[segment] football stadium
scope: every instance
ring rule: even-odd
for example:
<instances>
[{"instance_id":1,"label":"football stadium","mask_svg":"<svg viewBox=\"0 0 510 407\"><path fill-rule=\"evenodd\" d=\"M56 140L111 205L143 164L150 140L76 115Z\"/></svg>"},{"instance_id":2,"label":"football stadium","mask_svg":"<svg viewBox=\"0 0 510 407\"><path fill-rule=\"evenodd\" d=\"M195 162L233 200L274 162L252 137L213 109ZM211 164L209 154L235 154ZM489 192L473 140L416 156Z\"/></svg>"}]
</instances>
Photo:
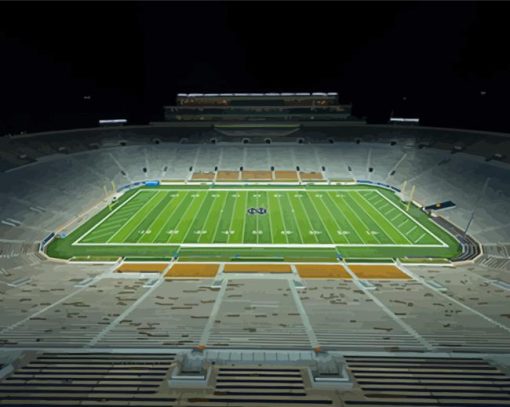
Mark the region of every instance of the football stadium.
<instances>
[{"instance_id":1,"label":"football stadium","mask_svg":"<svg viewBox=\"0 0 510 407\"><path fill-rule=\"evenodd\" d=\"M144 126L111 127L13 136L3 140L2 157L2 310L0 333L3 374L0 389L0 405L54 405L54 399L67 405L112 405L291 405L443 405L447 399L466 406L476 397L479 405L507 405L507 393L501 393L510 383L501 362L510 349L510 325L507 312L509 256L508 165L499 155L509 142L504 134L396 125L369 125L350 116L350 106L340 105L334 91L305 94L179 94L175 106L165 107L166 121ZM268 107L268 120L254 121L261 98ZM203 118L205 106L215 106L220 99L227 106ZM324 113L308 113L311 103L330 106ZM89 142L76 144L76 132Z\"/></svg>"},{"instance_id":2,"label":"football stadium","mask_svg":"<svg viewBox=\"0 0 510 407\"><path fill-rule=\"evenodd\" d=\"M224 91L226 84L190 91L189 76L171 78L183 86L159 105L160 118L141 124L112 115L89 126L9 133L0 138L0 406L265 407L283 406L382 407L479 407L510 406L510 133L431 125L419 117L393 112L377 122L356 114L356 108L336 87L265 91ZM208 82L211 65L192 74ZM127 65L136 63L127 52L119 63ZM157 79L167 75L164 64ZM5 40L0 26L0 48ZM39 99L35 109L45 109Z\"/></svg>"}]
</instances>

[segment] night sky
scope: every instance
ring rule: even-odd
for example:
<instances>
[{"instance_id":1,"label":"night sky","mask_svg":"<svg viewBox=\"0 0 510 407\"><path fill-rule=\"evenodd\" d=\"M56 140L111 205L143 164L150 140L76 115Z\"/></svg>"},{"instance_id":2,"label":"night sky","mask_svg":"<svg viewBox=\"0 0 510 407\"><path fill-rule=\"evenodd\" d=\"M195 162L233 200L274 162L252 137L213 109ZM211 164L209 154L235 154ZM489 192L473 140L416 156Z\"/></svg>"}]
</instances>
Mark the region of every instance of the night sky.
<instances>
[{"instance_id":1,"label":"night sky","mask_svg":"<svg viewBox=\"0 0 510 407\"><path fill-rule=\"evenodd\" d=\"M162 120L162 105L174 103L176 92L338 91L342 102L352 102L355 115L368 117L369 122L385 122L393 110L402 115L421 117L423 125L471 128L510 132L509 104L510 78L510 3L476 3L290 2L178 3L179 2L7 3L0 3L0 134L95 126L101 118L127 118L130 123L146 123L152 120Z\"/></svg>"}]
</instances>

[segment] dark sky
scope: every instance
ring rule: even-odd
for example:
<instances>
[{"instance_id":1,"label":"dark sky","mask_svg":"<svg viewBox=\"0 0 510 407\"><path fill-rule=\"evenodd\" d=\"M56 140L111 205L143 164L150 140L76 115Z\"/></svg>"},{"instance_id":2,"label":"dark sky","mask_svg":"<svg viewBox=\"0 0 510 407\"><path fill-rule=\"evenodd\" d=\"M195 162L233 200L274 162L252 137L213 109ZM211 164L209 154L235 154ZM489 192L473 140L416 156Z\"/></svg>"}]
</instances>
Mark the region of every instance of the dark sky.
<instances>
[{"instance_id":1,"label":"dark sky","mask_svg":"<svg viewBox=\"0 0 510 407\"><path fill-rule=\"evenodd\" d=\"M307 91L339 91L342 101L354 103L354 112L375 121L385 120L392 110L419 116L424 124L510 131L508 96L510 88L510 55L508 44L510 37L510 4L506 3L332 2L286 2L177 3L179 2L4 3L0 4L0 133L94 126L99 118L128 118L132 124L162 119L162 105L173 103L176 92ZM86 95L93 97L89 101L82 98Z\"/></svg>"}]
</instances>

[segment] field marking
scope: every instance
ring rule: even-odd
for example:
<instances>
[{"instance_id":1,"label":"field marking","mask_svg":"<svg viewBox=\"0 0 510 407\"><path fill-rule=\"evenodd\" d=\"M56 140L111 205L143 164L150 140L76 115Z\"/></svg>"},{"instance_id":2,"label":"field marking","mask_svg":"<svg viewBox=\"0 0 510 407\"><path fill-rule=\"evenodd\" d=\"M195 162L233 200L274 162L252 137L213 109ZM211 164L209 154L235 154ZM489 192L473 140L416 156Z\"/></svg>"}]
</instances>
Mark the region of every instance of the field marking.
<instances>
[{"instance_id":1,"label":"field marking","mask_svg":"<svg viewBox=\"0 0 510 407\"><path fill-rule=\"evenodd\" d=\"M321 198L321 203L334 221L338 229L336 230L343 230L343 229L338 223L335 216L334 217L330 210ZM344 236L347 241L347 243L351 243L350 242L348 238L347 235L342 235L340 236ZM316 210L317 212L317 207ZM333 238L332 240L334 241Z\"/></svg>"},{"instance_id":2,"label":"field marking","mask_svg":"<svg viewBox=\"0 0 510 407\"><path fill-rule=\"evenodd\" d=\"M378 209L369 202L366 202L369 205L367 209L364 206L366 200L363 195L356 191L356 195L352 197L353 201L357 202L360 208L367 216L382 232L390 241L394 242L397 240L395 235L393 237L392 228L411 245L413 243L408 239L390 222L388 220ZM380 222L375 219L375 215L382 217L382 221ZM390 225L385 227L382 225L383 221ZM359 195L361 201L355 198ZM371 213L373 209L374 213Z\"/></svg>"},{"instance_id":3,"label":"field marking","mask_svg":"<svg viewBox=\"0 0 510 407\"><path fill-rule=\"evenodd\" d=\"M301 243L288 243L289 240L286 234L287 243L279 244L255 244L258 247L296 247L300 248L313 247L334 247L338 246L353 247L413 247L417 248L436 247L448 247L445 243L423 225L407 214L393 202L376 189L359 188L351 188L347 189L341 188L314 189L298 188L234 188L214 188L188 189L184 188L180 189L146 189L142 188L137 191L125 201L99 221L71 245L94 246L168 246L179 244L184 247L247 247L254 244L244 243L244 230L246 222L244 218L243 225L243 243L229 243L231 237L229 234L226 244L216 243L171 243L173 235L166 243L137 243L111 243L112 236L107 243L83 243L83 239L95 230L143 192L170 193L184 193L182 197L182 201L177 204L168 220L163 227L164 229L170 220L173 218L176 211L181 208L186 199L188 193L194 191L202 193L206 192L205 197L200 206L199 211L202 207L206 199L209 192L226 192L230 193L245 192L253 192L258 191L267 193L278 192L303 192L307 194L312 193L322 193L327 194L339 212L343 212L341 208L338 208L336 201L330 194L336 192L341 191L348 194L354 192L366 191L371 192L377 192L380 197L389 203L392 207L387 213L398 210L398 218L402 213L416 224L435 238L440 244L432 244L420 245L416 244L425 236L421 236L414 244L384 244L375 236L373 237L380 242L377 244L367 244L363 238L353 226L348 217L344 218L361 240L363 244L350 243L347 237L347 243L337 243L332 239L328 229L325 229L333 244L319 243L316 235L314 235L317 244L308 244L304 242L298 225L297 231L300 236ZM142 205L121 227L126 225L150 202L157 196L155 195ZM279 198L278 203L280 207L280 214L283 226L287 229L286 221L283 211L281 200ZM318 215L322 225L326 227L313 199L309 196L313 206ZM322 202L334 222L339 226L336 219L332 214L330 209ZM282 195L287 198L289 206L293 209L294 205L292 204L288 193ZM302 208L305 212L309 225L313 228L307 212L301 201ZM180 198L176 197L167 203L170 205ZM346 203L352 212L359 218L349 203ZM230 231L235 216L230 217ZM159 231L161 232L155 233L155 240L164 230ZM239 204L235 202L233 216ZM189 226L191 227L196 220L196 215ZM176 226L180 225L183 219L181 219ZM185 237L190 232L188 227ZM297 218L293 212L294 222ZM360 219L361 223L367 227L365 223ZM188 207L183 216L186 214L190 207ZM380 211L380 216L385 216ZM245 205L248 206L248 198ZM363 195L363 200L367 200ZM269 227L272 228L271 221ZM373 222L374 219L369 215Z\"/></svg>"},{"instance_id":4,"label":"field marking","mask_svg":"<svg viewBox=\"0 0 510 407\"><path fill-rule=\"evenodd\" d=\"M242 230L242 234L241 236L243 244L245 240L246 239L244 239L246 227L246 223L247 217L245 216L242 221L243 223ZM248 209L249 194L246 194L246 200L244 214L246 214Z\"/></svg>"},{"instance_id":5,"label":"field marking","mask_svg":"<svg viewBox=\"0 0 510 407\"><path fill-rule=\"evenodd\" d=\"M273 241L273 237L274 233L273 233L271 217L270 205L269 200L270 200L269 195L266 191L265 193L264 193L266 197L265 199L267 203L268 209L267 215L268 217L269 229L269 233L270 241Z\"/></svg>"},{"instance_id":6,"label":"field marking","mask_svg":"<svg viewBox=\"0 0 510 407\"><path fill-rule=\"evenodd\" d=\"M302 199L298 199L300 206L301 204L302 210L303 210L308 221L308 223L310 227L310 231L314 230L309 216L305 208L304 207L304 203L303 205ZM319 241L316 234L313 234L314 238L315 238L316 242L320 242ZM291 205L293 208L294 209L293 205Z\"/></svg>"},{"instance_id":7,"label":"field marking","mask_svg":"<svg viewBox=\"0 0 510 407\"><path fill-rule=\"evenodd\" d=\"M401 227L409 221L409 219L405 219L399 226L398 224L398 228L400 228Z\"/></svg>"},{"instance_id":8,"label":"field marking","mask_svg":"<svg viewBox=\"0 0 510 407\"><path fill-rule=\"evenodd\" d=\"M343 201L349 208L358 219L365 227L368 232L370 230L368 226L362 219L358 214L347 201L347 199L344 199ZM382 244L380 240L376 235L372 234L371 235L379 242L377 243ZM392 240L391 237L390 240Z\"/></svg>"},{"instance_id":9,"label":"field marking","mask_svg":"<svg viewBox=\"0 0 510 407\"><path fill-rule=\"evenodd\" d=\"M202 192L207 191L230 192L238 191L249 192L269 192L273 191L284 192L326 192L339 191L344 192L357 191L368 192L377 191L377 188L351 187L348 188L335 186L327 187L326 185L319 188L310 188L305 186L294 188L245 188L241 187L237 188L234 185L230 188L208 187L209 188L187 188L183 187L167 188L158 188L154 189L144 188L143 187L138 190L141 192L166 192L185 191Z\"/></svg>"},{"instance_id":10,"label":"field marking","mask_svg":"<svg viewBox=\"0 0 510 407\"><path fill-rule=\"evenodd\" d=\"M406 231L406 235L411 233L418 228L417 227L416 225L414 226L412 226L414 227L407 232Z\"/></svg>"},{"instance_id":11,"label":"field marking","mask_svg":"<svg viewBox=\"0 0 510 407\"><path fill-rule=\"evenodd\" d=\"M214 208L216 208L219 201L221 204L221 199L224 199L223 204L221 207L217 216L217 220L214 224L213 233L208 236L212 236L213 242L215 237L219 222L220 222L225 204L229 194L220 195L222 194L211 194L211 197L214 199L212 204L211 204L203 222L200 230L206 233L199 233L198 240L197 238L197 243L201 241L201 237L209 233L209 227L208 223Z\"/></svg>"},{"instance_id":12,"label":"field marking","mask_svg":"<svg viewBox=\"0 0 510 407\"><path fill-rule=\"evenodd\" d=\"M126 208L123 206L128 203L127 201L123 203L122 207L120 206L113 211L108 214L97 224L87 232L78 239L75 243L79 243L80 242L91 233L99 226L100 226L111 218L113 217L113 224L115 224L115 220L114 215L118 215L118 213L114 213ZM154 199L154 196L149 199L140 203L141 206L134 206L134 211L132 212L130 207L128 214L128 218L122 221L122 223L115 228L115 232L109 234L110 238L121 228L125 226L126 222L138 213L144 205L148 204L150 200ZM139 195L137 192L133 197L129 198L128 201L135 200L133 199ZM108 229L110 228L107 223L105 225ZM91 238L94 240L94 235L92 234Z\"/></svg>"},{"instance_id":13,"label":"field marking","mask_svg":"<svg viewBox=\"0 0 510 407\"><path fill-rule=\"evenodd\" d=\"M191 221L189 226L182 240L185 241L187 238L190 232L200 213L205 202L208 198L209 194L210 191L206 191L206 192L205 196ZM207 211L206 220L210 212L210 207L208 213ZM188 210L191 206L191 204L189 208L188 206ZM184 220L184 216L183 214L183 218Z\"/></svg>"},{"instance_id":14,"label":"field marking","mask_svg":"<svg viewBox=\"0 0 510 407\"><path fill-rule=\"evenodd\" d=\"M302 244L304 244L304 240L302 235L301 230L295 216L293 215L290 216L292 216L292 220L294 225L296 229L300 240ZM283 196L286 200L287 204L291 210L291 214L294 213L292 211L293 209L294 211L292 204L291 205L289 194L284 194ZM282 213L283 215L283 210Z\"/></svg>"},{"instance_id":15,"label":"field marking","mask_svg":"<svg viewBox=\"0 0 510 407\"><path fill-rule=\"evenodd\" d=\"M144 223L148 217L153 216L154 213L161 204L163 202L169 197L173 199L171 195L167 194L159 195L159 194L153 199L158 201L157 203L151 207L149 211L127 232L127 236L122 241L127 241L134 233L136 242L139 242L141 237L143 237L147 231L151 232L150 226L154 223L152 221L149 226L144 230L140 230L140 228ZM119 231L125 226L129 225L132 220L128 220L127 222L122 225L119 229ZM142 207L138 212L138 216L141 210L145 209ZM138 235L141 234L141 236Z\"/></svg>"},{"instance_id":16,"label":"field marking","mask_svg":"<svg viewBox=\"0 0 510 407\"><path fill-rule=\"evenodd\" d=\"M375 244L358 244L318 243L284 244L262 243L264 244L244 243L169 243L152 243L148 244L144 243L80 243L79 246L180 246L181 248L190 247L215 248L219 248L254 247L263 247L284 248L288 247L305 248L325 248L348 247L396 247L407 248L411 247L416 248L438 248L443 246L436 244L413 245L405 244L385 244L381 243Z\"/></svg>"},{"instance_id":17,"label":"field marking","mask_svg":"<svg viewBox=\"0 0 510 407\"><path fill-rule=\"evenodd\" d=\"M163 237L167 227L167 226L173 219L173 217L176 212L186 200L189 194L187 191L186 193L182 195L182 199L176 206L172 211L168 217L167 221L164 223L160 230L154 237L151 241L152 244L159 236L163 234ZM180 193L179 196L181 196ZM172 202L174 201L173 199Z\"/></svg>"},{"instance_id":18,"label":"field marking","mask_svg":"<svg viewBox=\"0 0 510 407\"><path fill-rule=\"evenodd\" d=\"M277 197L278 196L274 196L278 203L280 208L279 215L285 232L287 232L287 227L286 227L282 212L281 205L281 196ZM271 198L269 193L267 193L268 205L268 209L270 217L270 226L272 229L271 215L271 211L270 202ZM289 243L288 235L289 234L285 233L284 234L287 244Z\"/></svg>"},{"instance_id":19,"label":"field marking","mask_svg":"<svg viewBox=\"0 0 510 407\"><path fill-rule=\"evenodd\" d=\"M256 244L259 244L259 218L256 214L255 216L256 220ZM256 207L259 208L259 195L261 194L257 194L255 195L256 201Z\"/></svg>"},{"instance_id":20,"label":"field marking","mask_svg":"<svg viewBox=\"0 0 510 407\"><path fill-rule=\"evenodd\" d=\"M112 229L101 233L97 233L94 235L94 239L96 240L103 241L108 240L108 239L117 228L116 226L116 228L112 228Z\"/></svg>"},{"instance_id":21,"label":"field marking","mask_svg":"<svg viewBox=\"0 0 510 407\"><path fill-rule=\"evenodd\" d=\"M164 213L167 207L174 201L176 197L172 195L170 200L150 224L148 227L148 230L152 230L152 226L158 221L161 214L162 213ZM137 242L139 242L144 236L144 234L143 233L138 237ZM165 199L165 198L166 197L162 198ZM159 233L154 233L157 234Z\"/></svg>"},{"instance_id":22,"label":"field marking","mask_svg":"<svg viewBox=\"0 0 510 407\"><path fill-rule=\"evenodd\" d=\"M177 233L179 233L179 229L178 228L182 221L184 220L187 213L192 206L194 202L193 198L191 202L189 205L185 210L182 215L180 219L176 224L173 230L177 230ZM166 244L170 244L170 242L175 235L174 234L170 234L166 241ZM184 240L186 236L189 229L193 223L193 220L192 220L188 229L184 235L182 240ZM196 198L197 198L201 197L200 196L199 194ZM173 243L174 245L180 243Z\"/></svg>"},{"instance_id":23,"label":"field marking","mask_svg":"<svg viewBox=\"0 0 510 407\"><path fill-rule=\"evenodd\" d=\"M219 197L215 197L211 195L214 199L214 200L209 209L205 217L205 219L201 227L201 230L204 230L205 226L206 228L209 220L210 216L213 211L213 207L216 203ZM222 212L220 211L220 215L217 220L212 237L212 238L214 242L214 237L216 233L218 223L220 222ZM198 237L197 242L198 243L200 242L201 238L204 234L200 233ZM222 207L226 206L225 205L226 199L228 196L228 194L225 195L225 200ZM207 229L206 232L207 234Z\"/></svg>"},{"instance_id":24,"label":"field marking","mask_svg":"<svg viewBox=\"0 0 510 407\"><path fill-rule=\"evenodd\" d=\"M397 216L396 214L392 219L391 217L391 222L393 222L397 219L402 215L400 212L397 212Z\"/></svg>"},{"instance_id":25,"label":"field marking","mask_svg":"<svg viewBox=\"0 0 510 407\"><path fill-rule=\"evenodd\" d=\"M73 245L77 244L84 238L94 230L98 227L110 217L119 210L125 205L137 196L143 191L139 190L120 205L115 209L108 214L91 228L82 235L74 242L71 244Z\"/></svg>"},{"instance_id":26,"label":"field marking","mask_svg":"<svg viewBox=\"0 0 510 407\"><path fill-rule=\"evenodd\" d=\"M387 201L402 213L409 219L415 223L419 227L427 232L431 235L439 242L442 244L442 247L448 247L448 245L442 240L436 236L436 235L423 225L407 213L405 212L378 190L373 190L376 192Z\"/></svg>"},{"instance_id":27,"label":"field marking","mask_svg":"<svg viewBox=\"0 0 510 407\"><path fill-rule=\"evenodd\" d=\"M366 243L362 236L361 236L348 217L344 215L344 211L342 209L337 203L335 199L331 196L331 193L327 193L328 196L331 201L340 213L342 213L343 218L345 219L352 229L356 235L357 235L361 242Z\"/></svg>"},{"instance_id":28,"label":"field marking","mask_svg":"<svg viewBox=\"0 0 510 407\"><path fill-rule=\"evenodd\" d=\"M426 236L426 233L423 233L415 242L415 243L419 242L422 238Z\"/></svg>"},{"instance_id":29,"label":"field marking","mask_svg":"<svg viewBox=\"0 0 510 407\"><path fill-rule=\"evenodd\" d=\"M91 237L93 241L97 240L102 241L106 241L108 237L112 235L119 227L120 226L114 223L112 224L106 223L98 230L96 230L94 234Z\"/></svg>"},{"instance_id":30,"label":"field marking","mask_svg":"<svg viewBox=\"0 0 510 407\"><path fill-rule=\"evenodd\" d=\"M120 227L118 231L107 240L107 244L108 243L124 229L146 206L158 197L159 194L156 194L148 200ZM142 218L142 220L136 224L136 226L130 229L129 228L129 232L128 236L132 233L133 233L137 226L138 226L143 222L144 218Z\"/></svg>"},{"instance_id":31,"label":"field marking","mask_svg":"<svg viewBox=\"0 0 510 407\"><path fill-rule=\"evenodd\" d=\"M228 230L231 231L232 229L232 223L235 216L238 204L239 200L240 201L241 196L239 193L238 197L234 198L235 199L235 202L231 217L230 218L229 226ZM231 235L230 232L227 236L227 243L229 243ZM230 197L232 197L233 199L233 195L230 195ZM226 195L229 196L228 194Z\"/></svg>"},{"instance_id":32,"label":"field marking","mask_svg":"<svg viewBox=\"0 0 510 407\"><path fill-rule=\"evenodd\" d=\"M223 217L224 209L226 205L226 201L227 202L230 195L227 193L225 196L223 204L220 211L220 216L218 216L218 219L215 226L212 239L215 241L219 225L221 222L221 218ZM201 236L200 234L199 239L200 241Z\"/></svg>"},{"instance_id":33,"label":"field marking","mask_svg":"<svg viewBox=\"0 0 510 407\"><path fill-rule=\"evenodd\" d=\"M309 192L306 194L314 209L317 214L319 220L322 225L322 227L326 232L331 242L333 243L337 242L333 239L330 233L328 228L322 219L321 213L318 210L315 204L310 195L310 192Z\"/></svg>"},{"instance_id":34,"label":"field marking","mask_svg":"<svg viewBox=\"0 0 510 407\"><path fill-rule=\"evenodd\" d=\"M392 223L388 221L387 217L376 207L370 202L361 194L357 193L361 198L367 201L367 202L384 220L387 223L401 235L405 240L411 244L413 244L413 242L407 238L404 234L400 229L395 227ZM375 219L371 217L371 215L367 213L370 216L374 222L378 224L378 222L375 222ZM385 232L386 234L386 230L384 230ZM388 205L387 202L386 205ZM383 229L382 226L381 229Z\"/></svg>"}]
</instances>

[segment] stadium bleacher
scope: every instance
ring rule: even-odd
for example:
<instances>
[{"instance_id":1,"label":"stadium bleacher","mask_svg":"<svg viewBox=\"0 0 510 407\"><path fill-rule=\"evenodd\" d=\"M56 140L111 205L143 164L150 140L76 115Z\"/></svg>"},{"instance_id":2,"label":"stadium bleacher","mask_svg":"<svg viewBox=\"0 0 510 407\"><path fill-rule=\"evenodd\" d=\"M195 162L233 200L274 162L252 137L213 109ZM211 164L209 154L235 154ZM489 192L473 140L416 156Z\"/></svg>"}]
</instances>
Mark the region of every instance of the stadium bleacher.
<instances>
[{"instance_id":1,"label":"stadium bleacher","mask_svg":"<svg viewBox=\"0 0 510 407\"><path fill-rule=\"evenodd\" d=\"M50 398L60 397L62 405L115 405L128 402L132 405L197 405L210 406L266 400L281 404L376 406L389 405L413 405L419 401L441 406L451 392L461 403L508 405L508 353L510 349L510 315L507 310L510 296L510 191L508 159L485 161L496 152L509 156L510 145L502 135L483 135L500 143L481 142L473 132L434 129L351 125L301 127L297 132L265 144L263 136L244 145L241 137L227 136L209 127L196 128L157 124L136 128L86 130L78 132L84 138L76 142L72 131L0 139L0 198L0 365L11 367L5 376L0 375L0 405L52 405ZM38 242L73 219L85 220L95 212L89 210L126 184L154 179L192 180L194 174L205 173L227 180L247 181L251 171L282 181L297 181L305 173L332 179L364 179L400 187L416 185L415 200L425 205L451 200L457 207L440 212L439 224L463 232L473 211L474 215L465 243L469 255L446 267L430 264L402 265L410 280L372 279L364 286L365 277L354 278L336 270L323 270L325 277L313 279L305 267L288 273L224 273L221 265L217 276L172 276L165 265L165 273L116 272L120 263L56 262L38 254ZM176 354L199 346L242 353L255 348L268 351L308 351L313 348L344 356L354 386L348 395L314 389L304 368L239 366L214 368L209 390L201 393L168 391L166 381ZM21 350L24 356L15 363L2 355ZM439 377L433 384L423 372L430 368ZM461 138L466 148L452 155L451 151ZM469 399L468 379L479 384ZM479 193L489 178L483 197Z\"/></svg>"}]
</instances>

